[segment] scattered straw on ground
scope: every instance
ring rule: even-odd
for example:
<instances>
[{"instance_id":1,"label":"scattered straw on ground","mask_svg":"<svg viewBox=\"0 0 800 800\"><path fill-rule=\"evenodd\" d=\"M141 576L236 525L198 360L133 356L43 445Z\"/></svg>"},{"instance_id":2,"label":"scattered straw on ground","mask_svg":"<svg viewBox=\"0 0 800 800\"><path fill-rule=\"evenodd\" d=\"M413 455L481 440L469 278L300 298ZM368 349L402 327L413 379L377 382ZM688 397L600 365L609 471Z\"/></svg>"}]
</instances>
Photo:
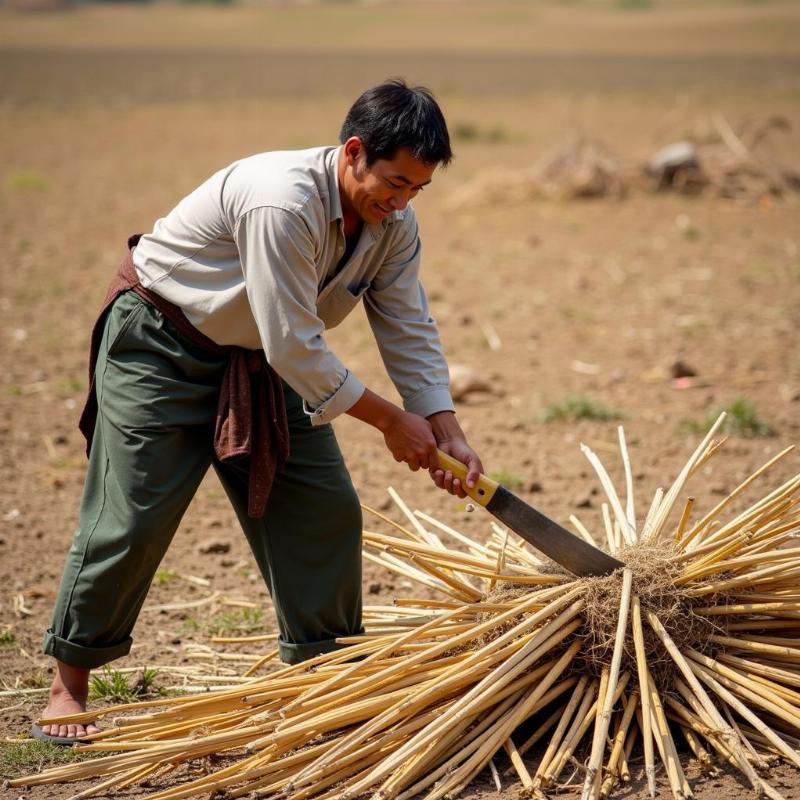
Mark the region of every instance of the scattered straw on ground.
<instances>
[{"instance_id":1,"label":"scattered straw on ground","mask_svg":"<svg viewBox=\"0 0 800 800\"><path fill-rule=\"evenodd\" d=\"M626 475L625 492L619 495L597 455L583 447L607 495L600 533L608 550L626 565L609 577L579 578L553 571L521 541L496 528L487 542L478 542L397 500L408 525L391 522L391 535L364 531L366 556L437 593L438 597L398 598L396 608L365 609L373 627L366 634L339 640L350 647L275 672L235 688L167 700L154 713L122 718L77 749L99 757L11 781L14 787L97 777L101 780L75 800L150 780L170 782L150 800L178 800L223 791L231 798L249 795L287 800L348 800L363 797L397 800L454 798L503 750L525 791L539 799L559 792L577 762L584 780L581 800L602 800L630 778L634 760L641 758L650 793L655 797L658 762L675 800L692 797L679 748L689 748L706 772L729 763L746 778L755 796L786 800L769 781L769 765L777 757L800 768L799 548L791 546L800 531L800 476L795 476L735 515L730 506L792 448L776 455L703 516L693 519L693 501L678 502L686 483L719 449L719 419L667 491L657 493L644 518L637 517L630 461L621 428L620 448ZM136 704L46 722L86 721L146 707ZM201 764L200 774L179 774L186 764ZM221 765L208 761L221 753L232 756ZM592 539L587 527L575 522L581 537ZM458 549L445 546L444 536L457 539Z\"/></svg>"}]
</instances>

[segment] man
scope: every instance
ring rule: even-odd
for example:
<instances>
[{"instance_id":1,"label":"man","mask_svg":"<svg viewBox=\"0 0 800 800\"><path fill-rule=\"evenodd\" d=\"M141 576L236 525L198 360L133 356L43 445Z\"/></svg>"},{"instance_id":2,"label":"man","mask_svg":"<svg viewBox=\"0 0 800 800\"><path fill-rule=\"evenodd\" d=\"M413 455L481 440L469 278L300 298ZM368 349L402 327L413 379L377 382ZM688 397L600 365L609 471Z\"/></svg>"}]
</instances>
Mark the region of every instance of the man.
<instances>
[{"instance_id":1,"label":"man","mask_svg":"<svg viewBox=\"0 0 800 800\"><path fill-rule=\"evenodd\" d=\"M392 456L415 470L427 467L438 487L465 497L460 481L437 466L437 446L469 466L468 483L473 485L482 467L455 418L444 357L419 279L420 244L411 201L452 158L445 119L430 92L395 80L366 91L351 108L340 133L341 146L259 154L234 163L211 177L134 244L107 312L98 324L86 429L91 448L79 526L68 558L44 652L56 658L57 669L43 719L85 711L89 671L130 651L130 634L155 571L208 466L213 463L232 502L273 599L278 621L280 658L293 664L336 647L336 638L361 631L360 507L329 422L344 412L379 429ZM404 410L366 388L327 347L322 333L340 322L362 299L387 370L404 401ZM34 725L33 734L65 745L97 729L93 724Z\"/></svg>"}]
</instances>

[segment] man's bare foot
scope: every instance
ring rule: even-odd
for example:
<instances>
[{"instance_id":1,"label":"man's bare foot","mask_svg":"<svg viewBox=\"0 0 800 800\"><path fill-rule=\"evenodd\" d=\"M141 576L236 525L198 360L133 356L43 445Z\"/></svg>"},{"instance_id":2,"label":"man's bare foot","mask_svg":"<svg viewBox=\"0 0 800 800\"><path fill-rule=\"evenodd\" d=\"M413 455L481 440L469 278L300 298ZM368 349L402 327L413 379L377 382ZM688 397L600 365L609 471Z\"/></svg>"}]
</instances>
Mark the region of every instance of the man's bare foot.
<instances>
[{"instance_id":1,"label":"man's bare foot","mask_svg":"<svg viewBox=\"0 0 800 800\"><path fill-rule=\"evenodd\" d=\"M43 719L58 717L84 712L86 708L90 670L72 667L56 660L57 670L50 690L48 704L39 717ZM68 724L41 725L42 732L49 736L79 739L99 730L93 723L80 724L76 723Z\"/></svg>"}]
</instances>

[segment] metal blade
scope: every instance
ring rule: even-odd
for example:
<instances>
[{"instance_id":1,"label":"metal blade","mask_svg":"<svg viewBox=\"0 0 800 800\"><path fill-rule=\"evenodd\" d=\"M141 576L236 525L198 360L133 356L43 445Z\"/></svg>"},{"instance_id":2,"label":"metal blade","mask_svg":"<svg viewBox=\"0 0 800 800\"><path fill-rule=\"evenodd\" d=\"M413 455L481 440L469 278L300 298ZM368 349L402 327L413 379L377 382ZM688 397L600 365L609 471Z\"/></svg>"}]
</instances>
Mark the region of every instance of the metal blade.
<instances>
[{"instance_id":1,"label":"metal blade","mask_svg":"<svg viewBox=\"0 0 800 800\"><path fill-rule=\"evenodd\" d=\"M493 497L486 506L486 509L511 529L551 559L578 576L604 575L624 566L624 563L616 559L577 536L526 503L502 486L499 486Z\"/></svg>"}]
</instances>

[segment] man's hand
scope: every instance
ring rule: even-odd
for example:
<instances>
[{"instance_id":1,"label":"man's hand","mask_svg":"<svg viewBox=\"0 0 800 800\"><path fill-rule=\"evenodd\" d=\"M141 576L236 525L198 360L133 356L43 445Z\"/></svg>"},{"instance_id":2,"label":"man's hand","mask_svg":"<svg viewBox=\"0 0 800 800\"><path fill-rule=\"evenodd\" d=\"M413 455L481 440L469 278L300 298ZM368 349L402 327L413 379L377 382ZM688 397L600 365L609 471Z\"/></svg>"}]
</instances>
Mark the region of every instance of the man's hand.
<instances>
[{"instance_id":1,"label":"man's hand","mask_svg":"<svg viewBox=\"0 0 800 800\"><path fill-rule=\"evenodd\" d=\"M436 455L437 441L430 422L423 417L404 411L367 388L361 398L348 410L348 414L375 427L383 433L385 442L396 461L407 463L411 470L438 466Z\"/></svg>"},{"instance_id":2,"label":"man's hand","mask_svg":"<svg viewBox=\"0 0 800 800\"><path fill-rule=\"evenodd\" d=\"M461 480L453 475L451 471L438 468L438 465L430 468L430 474L437 486L456 496L463 498L467 496L465 489L474 487L483 469L481 461L477 454L468 444L465 436L453 412L441 412L428 418L440 449L465 465L468 471L466 482L467 487L463 486Z\"/></svg>"},{"instance_id":3,"label":"man's hand","mask_svg":"<svg viewBox=\"0 0 800 800\"><path fill-rule=\"evenodd\" d=\"M460 479L455 477L449 470L440 469L436 453L439 448L467 466L467 486L472 489L483 469L480 459L467 443L463 432L453 412L445 411L431 415L427 419L401 409L366 388L364 394L347 412L351 416L374 426L383 433L386 444L397 462L406 462L411 470L428 469L437 486L461 498L467 497Z\"/></svg>"},{"instance_id":4,"label":"man's hand","mask_svg":"<svg viewBox=\"0 0 800 800\"><path fill-rule=\"evenodd\" d=\"M396 461L407 463L412 472L421 468L439 466L436 455L437 443L430 424L426 419L415 414L404 411L398 410L391 425L383 431L386 444Z\"/></svg>"}]
</instances>

